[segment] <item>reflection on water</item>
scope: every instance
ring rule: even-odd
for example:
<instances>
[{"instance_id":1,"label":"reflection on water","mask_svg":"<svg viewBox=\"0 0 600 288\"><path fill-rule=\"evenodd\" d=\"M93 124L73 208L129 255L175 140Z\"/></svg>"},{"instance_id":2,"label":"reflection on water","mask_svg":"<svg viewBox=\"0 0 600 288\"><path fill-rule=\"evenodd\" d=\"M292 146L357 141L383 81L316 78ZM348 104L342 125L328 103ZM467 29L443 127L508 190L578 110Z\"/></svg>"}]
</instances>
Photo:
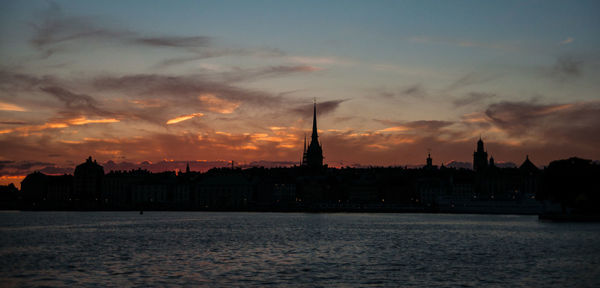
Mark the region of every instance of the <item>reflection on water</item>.
<instances>
[{"instance_id":1,"label":"reflection on water","mask_svg":"<svg viewBox=\"0 0 600 288\"><path fill-rule=\"evenodd\" d=\"M1 212L0 217L0 280L4 286L28 286L37 285L60 286L258 286L452 286L561 287L600 286L600 224L565 223L561 224L538 222L535 216L407 214L315 214L172 212L146 212L142 215L136 212Z\"/></svg>"}]
</instances>

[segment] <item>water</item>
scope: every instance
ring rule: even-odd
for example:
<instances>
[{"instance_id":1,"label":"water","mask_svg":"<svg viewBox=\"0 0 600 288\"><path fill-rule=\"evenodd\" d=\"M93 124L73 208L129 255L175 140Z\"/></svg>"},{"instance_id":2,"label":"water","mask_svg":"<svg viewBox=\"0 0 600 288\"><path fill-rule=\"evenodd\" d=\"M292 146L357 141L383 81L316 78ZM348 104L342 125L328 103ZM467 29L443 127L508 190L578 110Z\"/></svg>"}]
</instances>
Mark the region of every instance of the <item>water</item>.
<instances>
[{"instance_id":1,"label":"water","mask_svg":"<svg viewBox=\"0 0 600 288\"><path fill-rule=\"evenodd\" d=\"M267 286L330 287L334 286L437 287L600 287L600 223L543 223L533 216L415 214L354 214L145 212L142 216L135 212L0 212L0 282L2 287L21 286L86 286L90 287L207 286L219 287L242 286Z\"/></svg>"}]
</instances>

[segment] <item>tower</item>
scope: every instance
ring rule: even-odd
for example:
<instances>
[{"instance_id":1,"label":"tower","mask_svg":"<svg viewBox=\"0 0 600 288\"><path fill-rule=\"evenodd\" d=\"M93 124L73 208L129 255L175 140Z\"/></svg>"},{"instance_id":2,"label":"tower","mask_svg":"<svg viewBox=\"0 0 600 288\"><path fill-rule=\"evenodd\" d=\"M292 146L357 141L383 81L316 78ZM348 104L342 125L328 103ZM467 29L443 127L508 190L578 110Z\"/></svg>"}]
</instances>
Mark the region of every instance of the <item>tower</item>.
<instances>
[{"instance_id":1,"label":"tower","mask_svg":"<svg viewBox=\"0 0 600 288\"><path fill-rule=\"evenodd\" d=\"M306 156L303 162L303 166L307 166L313 169L320 169L323 165L323 160L322 147L318 141L317 121L316 112L316 100L313 104L313 125L312 130L311 141L308 147L306 148L305 153Z\"/></svg>"},{"instance_id":2,"label":"tower","mask_svg":"<svg viewBox=\"0 0 600 288\"><path fill-rule=\"evenodd\" d=\"M481 138L481 136L479 140L477 143L477 150L474 152L473 157L473 167L474 171L478 172L482 171L486 169L488 165L488 157L487 153L484 149L484 144Z\"/></svg>"},{"instance_id":3,"label":"tower","mask_svg":"<svg viewBox=\"0 0 600 288\"><path fill-rule=\"evenodd\" d=\"M426 166L427 168L431 168L433 167L432 163L432 159L430 155L430 151L428 154L428 156L426 160Z\"/></svg>"}]
</instances>

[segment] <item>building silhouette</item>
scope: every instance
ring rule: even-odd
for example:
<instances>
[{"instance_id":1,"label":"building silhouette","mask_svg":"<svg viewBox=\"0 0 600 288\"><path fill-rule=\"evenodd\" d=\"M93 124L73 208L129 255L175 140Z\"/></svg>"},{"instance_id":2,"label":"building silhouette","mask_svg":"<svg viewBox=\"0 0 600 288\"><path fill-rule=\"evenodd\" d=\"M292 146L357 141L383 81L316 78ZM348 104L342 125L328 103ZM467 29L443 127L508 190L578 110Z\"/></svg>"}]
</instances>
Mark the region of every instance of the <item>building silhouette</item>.
<instances>
[{"instance_id":1,"label":"building silhouette","mask_svg":"<svg viewBox=\"0 0 600 288\"><path fill-rule=\"evenodd\" d=\"M104 168L98 164L96 160L92 160L91 155L86 161L75 168L74 175L74 195L73 199L78 201L87 202L97 202L101 195L101 190L104 174Z\"/></svg>"},{"instance_id":2,"label":"building silhouette","mask_svg":"<svg viewBox=\"0 0 600 288\"><path fill-rule=\"evenodd\" d=\"M306 136L305 139L304 145L303 160L302 165L312 169L321 169L323 166L323 154L322 147L318 140L317 122L317 118L316 101L313 105L313 123L312 130L311 141L308 147L306 147Z\"/></svg>"},{"instance_id":3,"label":"building silhouette","mask_svg":"<svg viewBox=\"0 0 600 288\"><path fill-rule=\"evenodd\" d=\"M480 172L486 169L488 165L488 155L486 151L484 149L484 144L481 137L477 143L477 150L474 152L473 157L473 170L476 172Z\"/></svg>"},{"instance_id":4,"label":"building silhouette","mask_svg":"<svg viewBox=\"0 0 600 288\"><path fill-rule=\"evenodd\" d=\"M73 175L47 175L40 172L31 173L22 181L20 193L14 193L15 187L0 188L6 195L0 198L1 207L35 210L173 210L250 211L350 211L480 213L500 213L533 214L551 210L592 214L600 207L600 187L597 177L600 173L600 165L590 160L576 158L554 161L543 169L538 168L528 156L518 168L494 164L492 156L488 161L483 142L480 138L474 156L474 170L468 169L433 165L431 154L427 153L426 164L418 168L396 167L348 167L324 169L322 147L318 141L315 103L314 105L312 142L304 149L302 166L265 168L261 167L214 168L205 172L191 171L188 163L184 172L167 171L156 173L145 170L111 171L104 175L104 168L90 157L76 168Z\"/></svg>"}]
</instances>

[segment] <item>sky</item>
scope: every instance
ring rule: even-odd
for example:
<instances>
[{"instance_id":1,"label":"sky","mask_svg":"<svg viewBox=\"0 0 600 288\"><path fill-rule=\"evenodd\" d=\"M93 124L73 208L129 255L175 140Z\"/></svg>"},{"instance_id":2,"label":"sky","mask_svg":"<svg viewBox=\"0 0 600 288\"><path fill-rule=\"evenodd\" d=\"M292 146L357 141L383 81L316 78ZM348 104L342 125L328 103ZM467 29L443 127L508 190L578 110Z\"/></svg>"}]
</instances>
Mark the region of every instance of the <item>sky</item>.
<instances>
[{"instance_id":1,"label":"sky","mask_svg":"<svg viewBox=\"0 0 600 288\"><path fill-rule=\"evenodd\" d=\"M388 166L424 164L429 151L434 163L470 162L479 136L496 163L522 163L527 155L539 167L553 160L575 156L600 160L600 1L132 1L1 1L0 5L0 183L19 182L27 174L36 170L51 174L72 173L73 167L91 156L108 169L147 168L153 170L182 170L189 161L193 170L235 163L290 165L300 162L305 134L310 135L313 98L317 100L318 126L326 164L333 166Z\"/></svg>"}]
</instances>

